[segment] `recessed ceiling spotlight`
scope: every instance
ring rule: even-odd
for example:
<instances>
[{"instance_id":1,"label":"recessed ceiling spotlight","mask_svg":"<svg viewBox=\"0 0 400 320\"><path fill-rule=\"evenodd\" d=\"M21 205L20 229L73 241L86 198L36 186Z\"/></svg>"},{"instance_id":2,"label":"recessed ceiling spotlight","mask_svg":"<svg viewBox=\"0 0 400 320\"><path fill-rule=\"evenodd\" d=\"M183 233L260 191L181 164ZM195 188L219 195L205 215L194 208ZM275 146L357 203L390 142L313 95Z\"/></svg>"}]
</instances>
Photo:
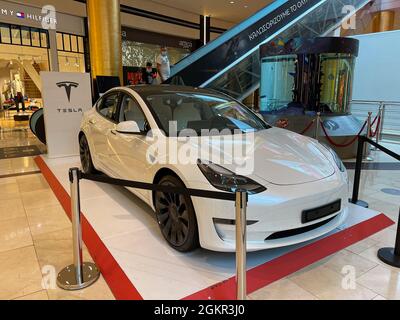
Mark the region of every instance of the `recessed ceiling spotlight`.
<instances>
[{"instance_id":1,"label":"recessed ceiling spotlight","mask_svg":"<svg viewBox=\"0 0 400 320\"><path fill-rule=\"evenodd\" d=\"M235 4L235 1L230 1L229 3L231 4Z\"/></svg>"}]
</instances>

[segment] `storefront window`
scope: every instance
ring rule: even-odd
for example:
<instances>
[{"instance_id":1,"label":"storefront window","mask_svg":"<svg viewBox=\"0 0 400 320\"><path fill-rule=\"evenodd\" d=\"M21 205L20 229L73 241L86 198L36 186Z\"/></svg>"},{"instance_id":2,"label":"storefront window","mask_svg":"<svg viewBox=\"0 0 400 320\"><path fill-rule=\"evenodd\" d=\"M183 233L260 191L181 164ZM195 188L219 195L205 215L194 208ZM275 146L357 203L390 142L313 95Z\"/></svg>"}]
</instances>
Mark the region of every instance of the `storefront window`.
<instances>
[{"instance_id":1,"label":"storefront window","mask_svg":"<svg viewBox=\"0 0 400 320\"><path fill-rule=\"evenodd\" d=\"M42 96L40 89L40 81L38 81L39 77L31 77L33 71L31 67L35 69L38 75L42 71L49 71L49 66L47 49L43 48L36 48L31 46L23 45L0 44L0 82L3 86L3 91L0 95L0 99L3 106L13 106L12 98L13 100L15 97L15 93L12 89L11 83L17 79L21 82L21 92L25 99L25 109L43 107Z\"/></svg>"},{"instance_id":2,"label":"storefront window","mask_svg":"<svg viewBox=\"0 0 400 320\"><path fill-rule=\"evenodd\" d=\"M0 28L1 42L4 43L11 43L10 30L9 26L5 26L1 25Z\"/></svg>"},{"instance_id":3,"label":"storefront window","mask_svg":"<svg viewBox=\"0 0 400 320\"><path fill-rule=\"evenodd\" d=\"M22 44L25 45L29 46L31 45L30 32L29 28L22 27L21 30L22 40Z\"/></svg>"},{"instance_id":4,"label":"storefront window","mask_svg":"<svg viewBox=\"0 0 400 320\"><path fill-rule=\"evenodd\" d=\"M71 35L71 51L74 52L78 52L78 50L77 37L73 35Z\"/></svg>"},{"instance_id":5,"label":"storefront window","mask_svg":"<svg viewBox=\"0 0 400 320\"><path fill-rule=\"evenodd\" d=\"M57 50L61 51L72 52L85 53L84 46L84 38L81 36L63 33L57 33Z\"/></svg>"},{"instance_id":6,"label":"storefront window","mask_svg":"<svg viewBox=\"0 0 400 320\"><path fill-rule=\"evenodd\" d=\"M79 37L77 38L78 42L78 50L80 53L84 53L85 52L84 45L83 37Z\"/></svg>"},{"instance_id":7,"label":"storefront window","mask_svg":"<svg viewBox=\"0 0 400 320\"><path fill-rule=\"evenodd\" d=\"M58 55L59 67L60 72L85 72L85 63L84 54L74 53L65 52L59 51Z\"/></svg>"},{"instance_id":8,"label":"storefront window","mask_svg":"<svg viewBox=\"0 0 400 320\"><path fill-rule=\"evenodd\" d=\"M17 45L38 47L45 48L49 48L48 37L48 31L35 28L21 26L15 25L9 25L4 23L0 25L0 43L5 44L12 44Z\"/></svg>"},{"instance_id":9,"label":"storefront window","mask_svg":"<svg viewBox=\"0 0 400 320\"><path fill-rule=\"evenodd\" d=\"M63 34L63 41L64 47L64 51L71 51L71 47L70 36L67 34Z\"/></svg>"},{"instance_id":10,"label":"storefront window","mask_svg":"<svg viewBox=\"0 0 400 320\"><path fill-rule=\"evenodd\" d=\"M56 37L57 39L57 50L64 50L63 41L63 34L61 33L57 33Z\"/></svg>"},{"instance_id":11,"label":"storefront window","mask_svg":"<svg viewBox=\"0 0 400 320\"><path fill-rule=\"evenodd\" d=\"M19 27L17 26L12 26L11 29L11 34L12 44L21 44L21 31Z\"/></svg>"},{"instance_id":12,"label":"storefront window","mask_svg":"<svg viewBox=\"0 0 400 320\"><path fill-rule=\"evenodd\" d=\"M123 62L123 66L130 67L145 67L147 62L152 62L155 67L157 57L160 53L160 45L142 43L133 41L126 40L122 42ZM168 50L169 59L172 67L174 65L192 52L189 49L177 48L171 48L171 46Z\"/></svg>"},{"instance_id":13,"label":"storefront window","mask_svg":"<svg viewBox=\"0 0 400 320\"><path fill-rule=\"evenodd\" d=\"M48 47L48 40L47 33L46 33L42 31L41 32L40 34L41 38L41 47Z\"/></svg>"},{"instance_id":14,"label":"storefront window","mask_svg":"<svg viewBox=\"0 0 400 320\"><path fill-rule=\"evenodd\" d=\"M32 46L39 47L40 47L41 43L40 45L40 35L39 30L31 30Z\"/></svg>"},{"instance_id":15,"label":"storefront window","mask_svg":"<svg viewBox=\"0 0 400 320\"><path fill-rule=\"evenodd\" d=\"M85 61L84 38L81 36L74 35L63 33L57 33L57 42L58 56L59 68L60 72L85 72Z\"/></svg>"}]
</instances>

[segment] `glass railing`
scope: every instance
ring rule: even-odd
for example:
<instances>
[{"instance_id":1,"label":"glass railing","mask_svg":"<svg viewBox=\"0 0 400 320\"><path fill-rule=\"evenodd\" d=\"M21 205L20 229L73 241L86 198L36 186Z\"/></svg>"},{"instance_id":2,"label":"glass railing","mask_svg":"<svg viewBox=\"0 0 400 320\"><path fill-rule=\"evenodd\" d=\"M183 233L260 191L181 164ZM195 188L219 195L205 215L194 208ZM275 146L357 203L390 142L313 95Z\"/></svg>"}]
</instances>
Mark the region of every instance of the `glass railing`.
<instances>
[{"instance_id":1,"label":"glass railing","mask_svg":"<svg viewBox=\"0 0 400 320\"><path fill-rule=\"evenodd\" d=\"M263 42L266 43L273 41L286 41L293 38L300 37L304 37L309 38L329 35L339 27L345 19L349 18L349 11L347 6L353 6L357 11L371 1L365 0L327 0L314 7L312 11L308 12L301 17L296 22L277 35L273 35ZM224 70L201 86L211 88L228 94L239 100L244 99L259 87L261 70L259 52L258 48L249 55L245 57L237 59L236 64L230 67L229 70Z\"/></svg>"}]
</instances>

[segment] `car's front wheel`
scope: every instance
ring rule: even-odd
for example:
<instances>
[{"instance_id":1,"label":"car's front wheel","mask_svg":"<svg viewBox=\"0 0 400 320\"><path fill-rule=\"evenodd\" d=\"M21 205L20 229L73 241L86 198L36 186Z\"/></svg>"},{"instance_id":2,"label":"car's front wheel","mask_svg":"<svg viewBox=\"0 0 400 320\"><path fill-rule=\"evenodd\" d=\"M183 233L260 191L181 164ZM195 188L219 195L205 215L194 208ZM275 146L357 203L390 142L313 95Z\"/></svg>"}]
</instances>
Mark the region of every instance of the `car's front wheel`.
<instances>
[{"instance_id":1,"label":"car's front wheel","mask_svg":"<svg viewBox=\"0 0 400 320\"><path fill-rule=\"evenodd\" d=\"M91 155L88 142L86 136L82 135L79 140L80 152L80 156L81 164L83 172L88 174L96 172L95 168L93 164Z\"/></svg>"},{"instance_id":2,"label":"car's front wheel","mask_svg":"<svg viewBox=\"0 0 400 320\"><path fill-rule=\"evenodd\" d=\"M199 239L197 222L192 202L189 196L164 192L155 192L155 202L156 214L159 226L164 237L170 246L181 252L186 252L191 251L199 247ZM175 187L185 187L183 183L177 178L173 176L164 176L159 183L161 185Z\"/></svg>"}]
</instances>

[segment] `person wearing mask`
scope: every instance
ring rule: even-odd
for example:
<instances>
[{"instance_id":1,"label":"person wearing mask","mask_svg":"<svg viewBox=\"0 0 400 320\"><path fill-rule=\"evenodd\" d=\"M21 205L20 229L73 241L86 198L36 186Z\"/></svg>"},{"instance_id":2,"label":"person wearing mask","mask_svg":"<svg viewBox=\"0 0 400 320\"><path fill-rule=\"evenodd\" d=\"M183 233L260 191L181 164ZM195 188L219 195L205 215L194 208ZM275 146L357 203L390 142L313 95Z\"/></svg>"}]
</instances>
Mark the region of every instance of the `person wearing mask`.
<instances>
[{"instance_id":1,"label":"person wearing mask","mask_svg":"<svg viewBox=\"0 0 400 320\"><path fill-rule=\"evenodd\" d=\"M170 76L170 63L168 55L168 50L166 46L162 46L160 54L157 58L157 67L158 73L160 77L160 81L161 83L167 80Z\"/></svg>"},{"instance_id":2,"label":"person wearing mask","mask_svg":"<svg viewBox=\"0 0 400 320\"><path fill-rule=\"evenodd\" d=\"M141 83L144 84L151 85L155 83L155 80L157 76L157 73L153 71L152 63L147 61L146 68L143 69L142 74L142 79Z\"/></svg>"}]
</instances>

